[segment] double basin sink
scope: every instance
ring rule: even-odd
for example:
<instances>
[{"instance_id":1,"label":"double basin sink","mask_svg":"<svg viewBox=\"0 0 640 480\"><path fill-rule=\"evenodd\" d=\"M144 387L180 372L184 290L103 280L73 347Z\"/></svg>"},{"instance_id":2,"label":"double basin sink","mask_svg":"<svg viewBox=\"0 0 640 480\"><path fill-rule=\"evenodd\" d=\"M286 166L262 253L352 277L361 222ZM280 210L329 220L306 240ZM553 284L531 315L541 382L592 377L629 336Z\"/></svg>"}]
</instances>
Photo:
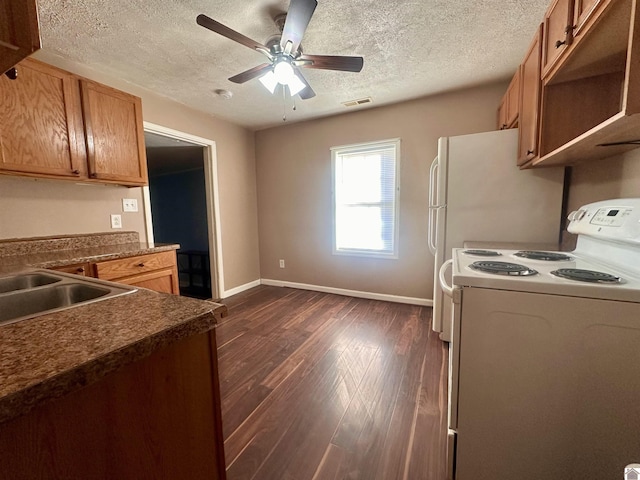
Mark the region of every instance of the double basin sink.
<instances>
[{"instance_id":1,"label":"double basin sink","mask_svg":"<svg viewBox=\"0 0 640 480\"><path fill-rule=\"evenodd\" d=\"M124 285L119 285L95 279L89 279L75 275L45 270L34 270L28 272L0 277L0 325L11 323L42 315L123 295L133 293L138 289Z\"/></svg>"}]
</instances>

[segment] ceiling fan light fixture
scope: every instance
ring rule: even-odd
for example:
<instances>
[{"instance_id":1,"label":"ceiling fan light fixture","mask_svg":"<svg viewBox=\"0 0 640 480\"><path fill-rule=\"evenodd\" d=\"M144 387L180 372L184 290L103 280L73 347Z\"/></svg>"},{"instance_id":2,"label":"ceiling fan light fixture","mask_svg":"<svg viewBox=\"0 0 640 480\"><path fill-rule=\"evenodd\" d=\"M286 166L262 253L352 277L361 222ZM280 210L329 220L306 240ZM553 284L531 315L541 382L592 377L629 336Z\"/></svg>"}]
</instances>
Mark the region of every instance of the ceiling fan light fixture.
<instances>
[{"instance_id":1,"label":"ceiling fan light fixture","mask_svg":"<svg viewBox=\"0 0 640 480\"><path fill-rule=\"evenodd\" d=\"M276 63L274 67L273 72L278 83L285 85L289 85L289 84L295 76L295 73L292 66L287 60L281 60Z\"/></svg>"},{"instance_id":2,"label":"ceiling fan light fixture","mask_svg":"<svg viewBox=\"0 0 640 480\"><path fill-rule=\"evenodd\" d=\"M259 78L259 80L271 94L273 94L278 84L278 80L277 80L276 76L272 70L269 70L266 74Z\"/></svg>"},{"instance_id":3,"label":"ceiling fan light fixture","mask_svg":"<svg viewBox=\"0 0 640 480\"><path fill-rule=\"evenodd\" d=\"M306 86L306 84L294 73L288 85L290 92L290 96L294 96L302 91Z\"/></svg>"}]
</instances>

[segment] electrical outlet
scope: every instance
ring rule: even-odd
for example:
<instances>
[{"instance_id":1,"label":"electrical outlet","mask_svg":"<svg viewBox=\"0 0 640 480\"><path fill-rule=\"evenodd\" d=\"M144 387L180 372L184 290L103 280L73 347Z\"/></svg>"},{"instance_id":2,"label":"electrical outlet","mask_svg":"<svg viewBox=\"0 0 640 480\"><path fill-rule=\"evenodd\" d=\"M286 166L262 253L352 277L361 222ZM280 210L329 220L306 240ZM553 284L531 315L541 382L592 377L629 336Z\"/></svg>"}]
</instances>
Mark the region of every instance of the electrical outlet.
<instances>
[{"instance_id":1,"label":"electrical outlet","mask_svg":"<svg viewBox=\"0 0 640 480\"><path fill-rule=\"evenodd\" d=\"M284 259L280 259L279 262L279 267L283 269L285 268L285 261Z\"/></svg>"},{"instance_id":2,"label":"electrical outlet","mask_svg":"<svg viewBox=\"0 0 640 480\"><path fill-rule=\"evenodd\" d=\"M138 212L138 206L137 199L129 199L123 198L122 200L122 204L123 212Z\"/></svg>"},{"instance_id":3,"label":"electrical outlet","mask_svg":"<svg viewBox=\"0 0 640 480\"><path fill-rule=\"evenodd\" d=\"M111 228L114 229L118 229L122 228L122 216L119 214L112 214L111 217Z\"/></svg>"}]
</instances>

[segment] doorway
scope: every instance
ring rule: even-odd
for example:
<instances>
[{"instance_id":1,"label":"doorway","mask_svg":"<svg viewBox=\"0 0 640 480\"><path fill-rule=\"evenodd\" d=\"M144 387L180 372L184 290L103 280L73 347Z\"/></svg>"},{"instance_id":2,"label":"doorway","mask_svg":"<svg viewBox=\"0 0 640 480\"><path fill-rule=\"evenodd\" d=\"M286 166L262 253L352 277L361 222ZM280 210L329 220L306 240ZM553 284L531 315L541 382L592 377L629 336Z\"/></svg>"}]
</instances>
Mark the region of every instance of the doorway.
<instances>
[{"instance_id":1,"label":"doorway","mask_svg":"<svg viewBox=\"0 0 640 480\"><path fill-rule=\"evenodd\" d=\"M219 231L217 227L219 215L215 142L145 122L145 137L149 175L149 186L144 188L144 201L147 236L151 242L164 243L177 243L182 246L177 252L180 291L181 295L207 299L219 299L223 290Z\"/></svg>"}]
</instances>

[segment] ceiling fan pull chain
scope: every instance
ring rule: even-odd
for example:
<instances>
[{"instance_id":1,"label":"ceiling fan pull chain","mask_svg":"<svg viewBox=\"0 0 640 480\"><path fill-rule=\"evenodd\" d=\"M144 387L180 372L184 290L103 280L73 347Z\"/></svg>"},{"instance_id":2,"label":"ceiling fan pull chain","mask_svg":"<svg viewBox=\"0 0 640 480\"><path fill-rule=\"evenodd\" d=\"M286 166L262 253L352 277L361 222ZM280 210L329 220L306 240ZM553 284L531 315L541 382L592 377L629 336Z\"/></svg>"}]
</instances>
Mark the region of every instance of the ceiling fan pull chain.
<instances>
[{"instance_id":1,"label":"ceiling fan pull chain","mask_svg":"<svg viewBox=\"0 0 640 480\"><path fill-rule=\"evenodd\" d=\"M286 89L285 85L281 85L282 91L282 95L283 115L283 122L286 122L287 118L286 117Z\"/></svg>"}]
</instances>

